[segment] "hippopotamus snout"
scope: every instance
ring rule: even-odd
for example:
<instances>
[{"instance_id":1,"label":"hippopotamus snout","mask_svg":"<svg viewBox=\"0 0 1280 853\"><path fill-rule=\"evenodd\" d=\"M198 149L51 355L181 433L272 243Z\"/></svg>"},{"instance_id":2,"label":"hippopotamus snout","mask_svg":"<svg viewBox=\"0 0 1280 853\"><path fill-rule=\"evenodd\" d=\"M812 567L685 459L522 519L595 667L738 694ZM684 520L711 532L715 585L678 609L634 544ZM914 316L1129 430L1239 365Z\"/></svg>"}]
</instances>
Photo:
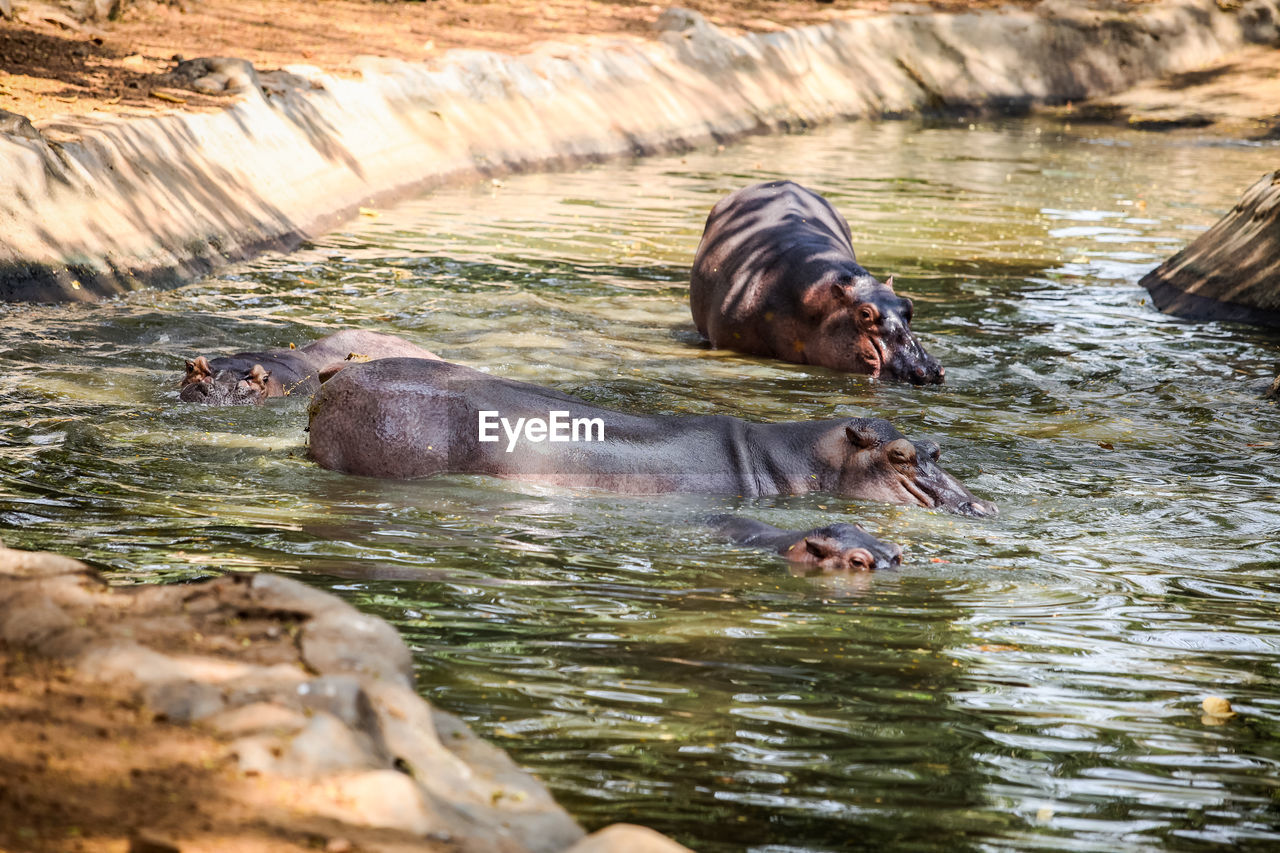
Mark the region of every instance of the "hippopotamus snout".
<instances>
[{"instance_id":1,"label":"hippopotamus snout","mask_svg":"<svg viewBox=\"0 0 1280 853\"><path fill-rule=\"evenodd\" d=\"M901 547L895 543L886 543L888 546L887 552L878 553L873 555L874 561L874 568L877 570L885 570L898 567L902 564L903 551Z\"/></svg>"},{"instance_id":2,"label":"hippopotamus snout","mask_svg":"<svg viewBox=\"0 0 1280 853\"><path fill-rule=\"evenodd\" d=\"M892 276L885 286L889 293L880 295L878 308L881 318L880 327L867 330L872 334L879 333L879 349L888 355L883 359L884 373L892 378L918 385L937 384L944 382L945 370L937 359L927 352L909 326L913 311L912 301L907 298L898 298L892 295Z\"/></svg>"},{"instance_id":3,"label":"hippopotamus snout","mask_svg":"<svg viewBox=\"0 0 1280 853\"><path fill-rule=\"evenodd\" d=\"M962 515L977 517L995 516L999 512L994 504L977 498L937 463L940 457L940 447L932 441L909 442L905 438L891 442L889 453L891 461L896 453L901 453L901 448L894 448L893 445L908 444L914 451L914 458L907 463L914 467L913 478L915 487L932 501L933 506L944 508Z\"/></svg>"},{"instance_id":4,"label":"hippopotamus snout","mask_svg":"<svg viewBox=\"0 0 1280 853\"><path fill-rule=\"evenodd\" d=\"M854 455L848 467L858 475L847 479L844 494L945 510L971 516L989 516L997 514L996 506L975 496L938 464L941 453L939 446L933 441L911 441L882 419L864 418L849 420L843 430Z\"/></svg>"},{"instance_id":5,"label":"hippopotamus snout","mask_svg":"<svg viewBox=\"0 0 1280 853\"><path fill-rule=\"evenodd\" d=\"M993 503L976 499L972 501L959 504L956 508L958 514L974 517L988 517L998 515L998 509Z\"/></svg>"},{"instance_id":6,"label":"hippopotamus snout","mask_svg":"<svg viewBox=\"0 0 1280 853\"><path fill-rule=\"evenodd\" d=\"M917 385L940 384L945 381L945 369L938 360L924 350L913 336L908 333L909 344L896 348L889 361L887 372L895 378Z\"/></svg>"}]
</instances>

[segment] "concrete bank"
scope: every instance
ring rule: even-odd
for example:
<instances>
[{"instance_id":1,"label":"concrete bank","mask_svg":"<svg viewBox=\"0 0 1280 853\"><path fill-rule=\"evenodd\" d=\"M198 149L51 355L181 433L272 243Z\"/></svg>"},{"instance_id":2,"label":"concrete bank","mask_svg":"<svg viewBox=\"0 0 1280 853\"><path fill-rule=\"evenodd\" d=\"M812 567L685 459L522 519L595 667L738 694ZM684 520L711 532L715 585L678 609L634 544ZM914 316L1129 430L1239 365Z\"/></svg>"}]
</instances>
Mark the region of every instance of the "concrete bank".
<instances>
[{"instance_id":1,"label":"concrete bank","mask_svg":"<svg viewBox=\"0 0 1280 853\"><path fill-rule=\"evenodd\" d=\"M1247 190L1232 210L1185 248L1146 275L1140 282L1149 291L1156 306L1165 312L1190 319L1235 321L1280 327L1280 171L1263 176Z\"/></svg>"},{"instance_id":2,"label":"concrete bank","mask_svg":"<svg viewBox=\"0 0 1280 853\"><path fill-rule=\"evenodd\" d=\"M188 585L109 587L87 566L63 556L0 548L0 761L0 849L94 849L199 850L500 851L506 853L641 851L676 853L686 849L649 830L619 824L588 838L539 782L452 716L432 708L414 692L410 654L392 626L297 581L273 575L231 575Z\"/></svg>"},{"instance_id":3,"label":"concrete bank","mask_svg":"<svg viewBox=\"0 0 1280 853\"><path fill-rule=\"evenodd\" d=\"M921 110L1022 109L1039 102L1078 100L1115 92L1146 78L1192 69L1250 42L1274 42L1279 0L1220 3L1210 0L1177 0L1110 13L1054 0L1031 12L884 15L774 33L729 37L693 13L673 8L663 15L664 32L656 43L602 43L580 48L550 44L522 57L453 50L439 68L370 58L359 80L340 79L303 66L261 76L234 62L198 62L180 69L195 89L239 91L240 102L218 114L173 114L152 118L90 118L0 132L0 299L49 301L89 299L150 285L172 286L267 249L286 249L353 216L359 206L380 204L446 180L668 150L747 134L850 118L904 115Z\"/></svg>"}]
</instances>

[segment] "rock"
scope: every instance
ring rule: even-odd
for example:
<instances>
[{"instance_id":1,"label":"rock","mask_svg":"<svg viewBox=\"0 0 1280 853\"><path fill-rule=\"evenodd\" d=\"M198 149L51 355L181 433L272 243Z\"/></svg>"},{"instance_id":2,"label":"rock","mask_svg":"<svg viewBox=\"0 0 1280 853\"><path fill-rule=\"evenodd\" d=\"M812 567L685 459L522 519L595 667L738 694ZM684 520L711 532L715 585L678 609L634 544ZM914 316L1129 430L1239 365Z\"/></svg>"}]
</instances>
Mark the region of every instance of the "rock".
<instances>
[{"instance_id":1,"label":"rock","mask_svg":"<svg viewBox=\"0 0 1280 853\"><path fill-rule=\"evenodd\" d=\"M26 116L0 109L0 133L43 141L43 137Z\"/></svg>"},{"instance_id":2,"label":"rock","mask_svg":"<svg viewBox=\"0 0 1280 853\"><path fill-rule=\"evenodd\" d=\"M208 94L238 94L256 92L261 94L261 87L258 73L252 63L244 59L229 57L202 57L189 60L182 60L168 76L175 85L180 85Z\"/></svg>"},{"instance_id":3,"label":"rock","mask_svg":"<svg viewBox=\"0 0 1280 853\"><path fill-rule=\"evenodd\" d=\"M1241 6L1240 15L1246 39L1252 43L1274 46L1280 41L1280 17L1274 4L1268 0L1249 0Z\"/></svg>"},{"instance_id":4,"label":"rock","mask_svg":"<svg viewBox=\"0 0 1280 853\"><path fill-rule=\"evenodd\" d=\"M70 184L69 165L60 149L54 147L26 116L0 109L0 139L6 137L10 140L22 145L37 156L46 175L64 184Z\"/></svg>"},{"instance_id":5,"label":"rock","mask_svg":"<svg viewBox=\"0 0 1280 853\"><path fill-rule=\"evenodd\" d=\"M343 611L329 611L311 620L302 636L302 656L306 663L317 671L358 673L407 684L411 682L412 660L408 651L394 629L389 624L351 609Z\"/></svg>"},{"instance_id":6,"label":"rock","mask_svg":"<svg viewBox=\"0 0 1280 853\"><path fill-rule=\"evenodd\" d=\"M314 778L340 771L371 770L387 767L392 761L366 733L347 726L334 716L321 712L312 715L305 726L288 740L286 749L273 749L272 755L280 754L269 771L282 776Z\"/></svg>"},{"instance_id":7,"label":"rock","mask_svg":"<svg viewBox=\"0 0 1280 853\"><path fill-rule=\"evenodd\" d=\"M421 836L438 829L444 822L433 811L419 789L409 777L390 770L379 770L348 777L337 782L341 807L333 812L333 816L345 821L380 828L399 829L416 836Z\"/></svg>"},{"instance_id":8,"label":"rock","mask_svg":"<svg viewBox=\"0 0 1280 853\"><path fill-rule=\"evenodd\" d=\"M49 22L77 32L92 34L100 34L93 27L84 26L90 22L104 22L118 15L127 0L44 0L44 2L28 2L23 4L22 11L17 15L20 19L30 22Z\"/></svg>"},{"instance_id":9,"label":"rock","mask_svg":"<svg viewBox=\"0 0 1280 853\"><path fill-rule=\"evenodd\" d=\"M366 692L356 678L348 676L323 676L298 685L295 692L302 707L308 711L323 711L334 716L350 727L362 730L368 730L377 725L377 715Z\"/></svg>"},{"instance_id":10,"label":"rock","mask_svg":"<svg viewBox=\"0 0 1280 853\"><path fill-rule=\"evenodd\" d=\"M222 739L224 752L206 761L232 760L241 773L261 781L260 791L278 791L291 803L263 802L258 820L275 825L287 814L299 832L321 817L342 821L348 849L393 850L392 839L360 832L400 833L397 850L421 844L424 836L450 840L460 848L510 853L558 853L583 838L582 830L539 783L498 750L476 738L458 719L432 709L414 690L410 654L392 627L328 594L291 579L268 575L227 575L194 584L110 588L84 564L50 554L32 554L0 548L0 650L51 658L77 683L110 686L153 727L193 725ZM169 843L135 835L131 849L170 849L138 845ZM135 817L120 815L122 827Z\"/></svg>"},{"instance_id":11,"label":"rock","mask_svg":"<svg viewBox=\"0 0 1280 853\"><path fill-rule=\"evenodd\" d=\"M659 33L659 40L673 48L682 62L707 71L727 70L735 68L748 69L763 57L759 50L753 50L754 43L748 40L733 38L708 21L698 12L685 8L673 6L665 10L654 24Z\"/></svg>"},{"instance_id":12,"label":"rock","mask_svg":"<svg viewBox=\"0 0 1280 853\"><path fill-rule=\"evenodd\" d=\"M190 84L190 88L198 92L209 94L221 94L227 91L230 81L230 76L221 73L214 72L195 79Z\"/></svg>"},{"instance_id":13,"label":"rock","mask_svg":"<svg viewBox=\"0 0 1280 853\"><path fill-rule=\"evenodd\" d=\"M618 823L606 827L588 836L572 846L564 853L687 853L688 848L650 829L632 824Z\"/></svg>"},{"instance_id":14,"label":"rock","mask_svg":"<svg viewBox=\"0 0 1280 853\"><path fill-rule=\"evenodd\" d=\"M181 848L175 844L148 834L136 834L129 839L129 853L181 853Z\"/></svg>"},{"instance_id":15,"label":"rock","mask_svg":"<svg viewBox=\"0 0 1280 853\"><path fill-rule=\"evenodd\" d=\"M269 701L259 701L225 710L202 719L204 725L224 735L238 737L254 734L285 736L292 734L306 725L307 717L303 713Z\"/></svg>"},{"instance_id":16,"label":"rock","mask_svg":"<svg viewBox=\"0 0 1280 853\"><path fill-rule=\"evenodd\" d=\"M1280 327L1280 170L1266 175L1249 188L1231 211L1189 245L1141 279L1159 310L1189 319L1236 321Z\"/></svg>"},{"instance_id":17,"label":"rock","mask_svg":"<svg viewBox=\"0 0 1280 853\"><path fill-rule=\"evenodd\" d=\"M157 718L179 723L187 723L210 716L223 710L226 705L221 692L215 685L191 681L168 681L144 686L142 693L144 701Z\"/></svg>"}]
</instances>

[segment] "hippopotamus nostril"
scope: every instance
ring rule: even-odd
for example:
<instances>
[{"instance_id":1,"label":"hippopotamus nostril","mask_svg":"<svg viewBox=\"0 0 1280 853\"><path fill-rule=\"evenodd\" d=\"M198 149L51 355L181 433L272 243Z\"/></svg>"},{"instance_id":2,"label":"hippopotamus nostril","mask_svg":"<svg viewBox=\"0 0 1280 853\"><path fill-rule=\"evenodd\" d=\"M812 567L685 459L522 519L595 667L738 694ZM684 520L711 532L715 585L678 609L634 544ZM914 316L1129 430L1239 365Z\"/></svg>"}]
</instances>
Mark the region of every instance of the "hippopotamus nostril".
<instances>
[{"instance_id":1,"label":"hippopotamus nostril","mask_svg":"<svg viewBox=\"0 0 1280 853\"><path fill-rule=\"evenodd\" d=\"M966 502L960 505L957 511L961 514L976 517L985 517L998 515L998 510L995 505L985 501L976 500L971 502Z\"/></svg>"}]
</instances>

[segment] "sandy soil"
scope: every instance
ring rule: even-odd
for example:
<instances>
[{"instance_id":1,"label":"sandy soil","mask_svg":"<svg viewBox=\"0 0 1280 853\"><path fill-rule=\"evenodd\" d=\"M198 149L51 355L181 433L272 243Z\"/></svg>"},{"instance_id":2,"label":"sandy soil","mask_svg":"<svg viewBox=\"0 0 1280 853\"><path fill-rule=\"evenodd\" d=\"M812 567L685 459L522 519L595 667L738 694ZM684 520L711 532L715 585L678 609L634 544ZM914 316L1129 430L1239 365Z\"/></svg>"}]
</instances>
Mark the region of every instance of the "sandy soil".
<instances>
[{"instance_id":1,"label":"sandy soil","mask_svg":"<svg viewBox=\"0 0 1280 853\"><path fill-rule=\"evenodd\" d=\"M37 853L71 851L93 853L293 853L380 851L452 849L450 845L406 844L403 834L341 825L332 821L298 818L293 808L310 794L301 786L296 790L240 773L225 743L201 731L160 721L144 706L105 685L90 685L72 677L55 663L8 649L0 642L0 853Z\"/></svg>"},{"instance_id":2,"label":"sandy soil","mask_svg":"<svg viewBox=\"0 0 1280 853\"><path fill-rule=\"evenodd\" d=\"M75 31L46 21L0 21L0 108L40 121L62 114L85 114L93 111L149 113L181 107L199 109L219 106L224 100L170 87L164 76L177 57L238 56L266 69L302 62L340 73L351 71L353 57L372 54L430 63L451 48L475 48L517 53L545 40L572 42L591 37L653 39L655 21L666 6L639 0L430 0L426 2L374 2L370 0L200 0L172 5L145 0L127 8L119 20ZM880 0L682 0L681 5L695 9L730 31L766 31L897 9L960 11L1036 5L1036 0L926 0L908 5ZM1113 0L1108 5L1135 5L1152 0ZM23 0L13 0L21 15Z\"/></svg>"},{"instance_id":3,"label":"sandy soil","mask_svg":"<svg viewBox=\"0 0 1280 853\"><path fill-rule=\"evenodd\" d=\"M1055 112L1067 121L1125 124L1139 129L1169 131L1184 129L1196 130L1212 126L1213 133L1246 138L1280 138L1280 51L1270 46L1256 45L1247 47L1197 70L1143 83L1125 92Z\"/></svg>"}]
</instances>

